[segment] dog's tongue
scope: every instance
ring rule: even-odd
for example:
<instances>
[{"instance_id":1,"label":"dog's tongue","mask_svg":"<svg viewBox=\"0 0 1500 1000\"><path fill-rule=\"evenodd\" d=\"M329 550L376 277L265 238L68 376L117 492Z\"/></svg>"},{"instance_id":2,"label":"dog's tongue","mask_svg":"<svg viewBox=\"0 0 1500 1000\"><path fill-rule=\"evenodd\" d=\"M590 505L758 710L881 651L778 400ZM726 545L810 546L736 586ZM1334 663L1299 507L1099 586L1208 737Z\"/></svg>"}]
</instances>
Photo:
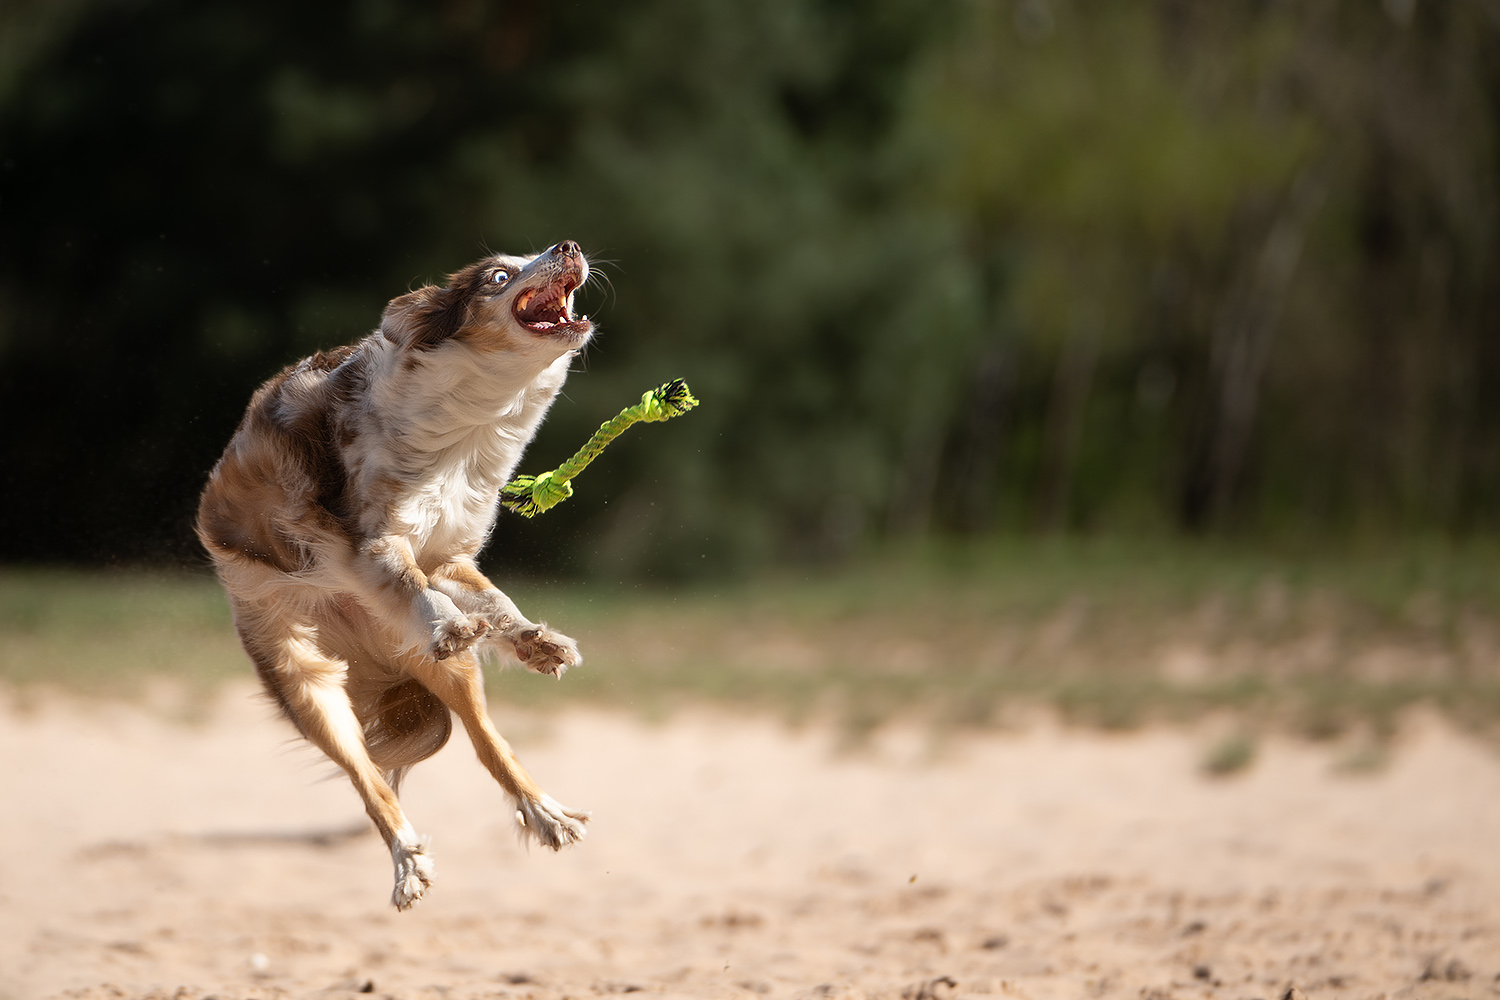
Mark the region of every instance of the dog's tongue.
<instances>
[{"instance_id":1,"label":"dog's tongue","mask_svg":"<svg viewBox=\"0 0 1500 1000\"><path fill-rule=\"evenodd\" d=\"M517 304L516 314L519 320L529 326L541 328L557 325L569 321L566 285L555 285L539 291L526 293Z\"/></svg>"}]
</instances>

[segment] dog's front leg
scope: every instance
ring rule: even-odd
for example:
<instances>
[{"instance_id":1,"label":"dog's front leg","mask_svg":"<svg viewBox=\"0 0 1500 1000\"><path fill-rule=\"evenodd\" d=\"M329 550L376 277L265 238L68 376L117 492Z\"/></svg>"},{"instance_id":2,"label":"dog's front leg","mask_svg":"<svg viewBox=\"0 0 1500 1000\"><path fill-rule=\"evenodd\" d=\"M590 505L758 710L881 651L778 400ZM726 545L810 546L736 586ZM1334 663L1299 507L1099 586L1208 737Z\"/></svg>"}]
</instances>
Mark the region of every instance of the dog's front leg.
<instances>
[{"instance_id":1,"label":"dog's front leg","mask_svg":"<svg viewBox=\"0 0 1500 1000\"><path fill-rule=\"evenodd\" d=\"M403 536L386 534L367 543L361 549L360 576L365 586L367 599L387 612L388 618L403 634L403 644L410 650L438 659L445 659L470 647L490 631L496 622L461 609L449 595L434 587L431 580L418 566L410 542Z\"/></svg>"},{"instance_id":2,"label":"dog's front leg","mask_svg":"<svg viewBox=\"0 0 1500 1000\"><path fill-rule=\"evenodd\" d=\"M458 608L486 624L491 629L485 643L531 670L546 675L557 676L582 662L576 641L539 623L529 621L510 598L496 587L471 561L459 559L440 567L430 577L431 586L450 598Z\"/></svg>"}]
</instances>

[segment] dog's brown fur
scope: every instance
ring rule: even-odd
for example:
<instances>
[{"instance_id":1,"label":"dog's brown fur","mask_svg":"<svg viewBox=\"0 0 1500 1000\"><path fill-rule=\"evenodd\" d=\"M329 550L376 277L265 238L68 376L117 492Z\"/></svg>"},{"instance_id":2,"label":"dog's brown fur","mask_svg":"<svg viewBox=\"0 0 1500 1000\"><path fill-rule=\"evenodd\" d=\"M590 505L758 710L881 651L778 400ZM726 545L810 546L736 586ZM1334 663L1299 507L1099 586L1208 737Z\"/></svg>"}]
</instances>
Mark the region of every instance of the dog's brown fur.
<instances>
[{"instance_id":1,"label":"dog's brown fur","mask_svg":"<svg viewBox=\"0 0 1500 1000\"><path fill-rule=\"evenodd\" d=\"M481 760L513 800L524 831L554 850L584 837L587 814L564 808L539 790L492 725L486 710L478 651L555 676L581 661L574 640L528 620L478 569L475 560L496 519L499 493L566 378L568 364L594 333L589 319L572 317L572 292L588 278L589 266L576 244L565 242L531 257L491 256L459 271L442 287L428 286L391 300L377 330L356 344L313 355L281 372L259 389L202 494L196 530L228 591L238 633L267 690L299 731L347 772L392 855L395 871L394 905L404 910L421 897L432 881L432 863L403 813L396 794L404 772L445 745L456 714Z\"/></svg>"}]
</instances>

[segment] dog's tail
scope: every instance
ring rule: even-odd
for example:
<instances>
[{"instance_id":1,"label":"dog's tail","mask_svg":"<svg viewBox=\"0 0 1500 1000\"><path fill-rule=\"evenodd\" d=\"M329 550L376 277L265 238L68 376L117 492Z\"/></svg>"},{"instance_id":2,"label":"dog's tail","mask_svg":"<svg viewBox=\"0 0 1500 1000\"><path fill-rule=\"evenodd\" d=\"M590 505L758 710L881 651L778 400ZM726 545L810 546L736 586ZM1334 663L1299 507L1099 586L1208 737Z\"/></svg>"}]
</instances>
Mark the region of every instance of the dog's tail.
<instances>
[{"instance_id":1,"label":"dog's tail","mask_svg":"<svg viewBox=\"0 0 1500 1000\"><path fill-rule=\"evenodd\" d=\"M429 690L416 679L406 678L386 688L374 700L372 710L364 718L364 734L368 752L372 760L382 771L393 788L397 788L409 768L433 755L447 743L453 729L449 709Z\"/></svg>"}]
</instances>

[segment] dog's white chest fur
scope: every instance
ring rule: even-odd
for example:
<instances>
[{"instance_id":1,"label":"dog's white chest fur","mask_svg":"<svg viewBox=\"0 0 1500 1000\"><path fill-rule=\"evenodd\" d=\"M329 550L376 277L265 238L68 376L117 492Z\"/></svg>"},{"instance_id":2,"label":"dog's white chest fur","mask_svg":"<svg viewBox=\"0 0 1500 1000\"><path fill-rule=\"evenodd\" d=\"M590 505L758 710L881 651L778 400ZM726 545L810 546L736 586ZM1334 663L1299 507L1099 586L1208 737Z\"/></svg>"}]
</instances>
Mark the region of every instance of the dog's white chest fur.
<instances>
[{"instance_id":1,"label":"dog's white chest fur","mask_svg":"<svg viewBox=\"0 0 1500 1000\"><path fill-rule=\"evenodd\" d=\"M429 552L446 553L480 545L489 534L498 513L498 490L512 475L526 447L566 379L570 357L559 358L539 372L516 366L488 371L469 360L448 358L441 349L418 366L400 364L382 365L369 390L379 415L378 429L354 435L350 464L371 487L388 483L396 486L381 533L394 532L408 537L420 564Z\"/></svg>"},{"instance_id":2,"label":"dog's white chest fur","mask_svg":"<svg viewBox=\"0 0 1500 1000\"><path fill-rule=\"evenodd\" d=\"M460 458L440 468L434 468L432 476L401 497L391 512L390 527L410 540L420 566L430 551L447 552L486 537L495 518L496 493L493 478L470 462Z\"/></svg>"}]
</instances>

